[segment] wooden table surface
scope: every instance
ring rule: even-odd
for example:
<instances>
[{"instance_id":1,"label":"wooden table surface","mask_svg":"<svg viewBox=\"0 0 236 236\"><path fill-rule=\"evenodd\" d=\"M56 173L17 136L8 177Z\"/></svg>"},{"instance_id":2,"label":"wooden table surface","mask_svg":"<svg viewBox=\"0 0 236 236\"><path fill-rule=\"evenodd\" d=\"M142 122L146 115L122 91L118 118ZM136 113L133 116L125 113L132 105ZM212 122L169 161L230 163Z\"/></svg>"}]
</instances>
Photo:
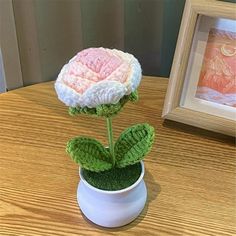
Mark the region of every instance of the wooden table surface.
<instances>
[{"instance_id":1,"label":"wooden table surface","mask_svg":"<svg viewBox=\"0 0 236 236\"><path fill-rule=\"evenodd\" d=\"M101 119L83 116L75 117L70 117L67 112L67 107L57 100L52 82L30 86L0 95L0 235L28 236L37 235L69 235L188 235L212 235L216 236L231 235L236 235L236 152L233 138L169 121L164 122L161 118L162 107L168 80L163 78L144 77L139 90L140 94L139 103L126 105L123 111L113 120L115 137L125 128L135 123L148 122L154 126L157 134L153 149L145 160L146 173L145 178L148 189L148 200L145 208L142 213L135 221L128 225L117 229L107 229L94 225L83 217L77 205L76 198L76 190L79 179L78 172L78 166L72 162L65 152L65 145L68 139L78 135L87 135L99 139L102 143L107 144L105 121Z\"/></svg>"}]
</instances>

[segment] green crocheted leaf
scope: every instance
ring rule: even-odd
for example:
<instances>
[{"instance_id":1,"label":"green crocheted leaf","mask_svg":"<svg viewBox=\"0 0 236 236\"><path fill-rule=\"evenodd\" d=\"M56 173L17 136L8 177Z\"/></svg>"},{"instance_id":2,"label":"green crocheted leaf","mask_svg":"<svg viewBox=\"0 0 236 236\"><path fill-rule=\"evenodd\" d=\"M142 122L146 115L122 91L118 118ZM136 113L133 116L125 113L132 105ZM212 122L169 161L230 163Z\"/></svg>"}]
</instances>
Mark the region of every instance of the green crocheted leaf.
<instances>
[{"instance_id":1,"label":"green crocheted leaf","mask_svg":"<svg viewBox=\"0 0 236 236\"><path fill-rule=\"evenodd\" d=\"M116 165L120 168L137 163L138 162L144 158L146 154L150 151L154 140L155 132L153 127L148 124L137 124L125 130L120 136L116 142L115 145Z\"/></svg>"},{"instance_id":2,"label":"green crocheted leaf","mask_svg":"<svg viewBox=\"0 0 236 236\"><path fill-rule=\"evenodd\" d=\"M94 139L89 138L85 137L77 137L68 141L66 149L67 152L75 162L85 169L96 172L99 172L111 169L112 165L109 161L111 160L109 152L105 149L101 143Z\"/></svg>"},{"instance_id":3,"label":"green crocheted leaf","mask_svg":"<svg viewBox=\"0 0 236 236\"><path fill-rule=\"evenodd\" d=\"M104 117L110 117L115 115L118 114L126 103L129 101L130 101L134 102L138 100L138 94L137 90L128 95L126 95L122 97L118 103L114 104L106 104L100 105L95 108L83 107L84 108L78 107L69 107L69 111L68 111L71 116L75 116L80 114L95 115L93 116Z\"/></svg>"}]
</instances>

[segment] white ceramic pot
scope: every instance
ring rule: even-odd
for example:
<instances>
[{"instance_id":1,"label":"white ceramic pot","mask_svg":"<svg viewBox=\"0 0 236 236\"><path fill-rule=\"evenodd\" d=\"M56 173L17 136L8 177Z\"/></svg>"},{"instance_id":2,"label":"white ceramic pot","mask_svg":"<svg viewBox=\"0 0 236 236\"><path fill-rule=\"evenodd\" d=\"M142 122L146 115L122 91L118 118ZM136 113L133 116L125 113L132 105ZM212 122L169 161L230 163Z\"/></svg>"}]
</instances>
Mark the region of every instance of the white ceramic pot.
<instances>
[{"instance_id":1,"label":"white ceramic pot","mask_svg":"<svg viewBox=\"0 0 236 236\"><path fill-rule=\"evenodd\" d=\"M143 209L145 205L147 197L147 191L145 183L143 179L144 175L144 165L141 161L142 171L138 180L132 185L124 189L116 191L111 191L101 190L94 187L87 182L83 177L83 172L80 168L80 177L81 179L78 186L77 195L77 200L80 208L84 215L90 220L96 224L105 227L117 227L125 225L129 223L135 219L139 215Z\"/></svg>"}]
</instances>

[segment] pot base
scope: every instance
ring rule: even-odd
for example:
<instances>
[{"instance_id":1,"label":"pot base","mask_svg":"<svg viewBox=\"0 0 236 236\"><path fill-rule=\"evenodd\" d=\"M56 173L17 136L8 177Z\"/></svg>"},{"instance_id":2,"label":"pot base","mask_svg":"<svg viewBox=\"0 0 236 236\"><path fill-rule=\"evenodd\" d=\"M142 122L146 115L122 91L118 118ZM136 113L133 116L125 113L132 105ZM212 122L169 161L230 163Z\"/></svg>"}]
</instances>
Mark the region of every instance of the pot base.
<instances>
[{"instance_id":1,"label":"pot base","mask_svg":"<svg viewBox=\"0 0 236 236\"><path fill-rule=\"evenodd\" d=\"M130 189L118 191L106 191L96 190L90 187L82 181L80 181L78 186L77 193L77 200L80 208L83 213L89 220L98 225L111 228L114 227L119 227L127 224L133 221L140 214L144 207L146 202L147 196L147 191L145 183L143 178L135 187Z\"/></svg>"}]
</instances>

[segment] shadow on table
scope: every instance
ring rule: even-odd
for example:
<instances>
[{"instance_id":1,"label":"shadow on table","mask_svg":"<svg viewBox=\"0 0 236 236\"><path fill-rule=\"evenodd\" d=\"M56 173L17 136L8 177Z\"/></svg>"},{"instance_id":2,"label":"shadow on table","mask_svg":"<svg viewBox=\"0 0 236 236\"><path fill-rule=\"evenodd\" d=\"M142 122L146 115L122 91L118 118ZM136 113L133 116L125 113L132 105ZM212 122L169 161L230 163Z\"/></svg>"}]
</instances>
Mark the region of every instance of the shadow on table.
<instances>
[{"instance_id":1,"label":"shadow on table","mask_svg":"<svg viewBox=\"0 0 236 236\"><path fill-rule=\"evenodd\" d=\"M85 221L86 221L93 227L97 229L99 229L106 232L116 232L125 231L131 228L135 227L143 221L148 212L149 204L157 198L161 191L161 189L160 185L156 182L155 181L151 173L147 170L145 170L145 181L148 193L147 201L145 206L142 212L139 216L139 217L129 224L121 227L113 228L106 228L95 224L86 218L81 211L80 211Z\"/></svg>"},{"instance_id":2,"label":"shadow on table","mask_svg":"<svg viewBox=\"0 0 236 236\"><path fill-rule=\"evenodd\" d=\"M181 123L170 120L164 120L163 125L163 127L169 128L174 130L189 134L195 135L209 140L213 140L217 141L222 142L222 141L229 144L230 145L235 146L235 138L222 134L207 130L196 127Z\"/></svg>"}]
</instances>

